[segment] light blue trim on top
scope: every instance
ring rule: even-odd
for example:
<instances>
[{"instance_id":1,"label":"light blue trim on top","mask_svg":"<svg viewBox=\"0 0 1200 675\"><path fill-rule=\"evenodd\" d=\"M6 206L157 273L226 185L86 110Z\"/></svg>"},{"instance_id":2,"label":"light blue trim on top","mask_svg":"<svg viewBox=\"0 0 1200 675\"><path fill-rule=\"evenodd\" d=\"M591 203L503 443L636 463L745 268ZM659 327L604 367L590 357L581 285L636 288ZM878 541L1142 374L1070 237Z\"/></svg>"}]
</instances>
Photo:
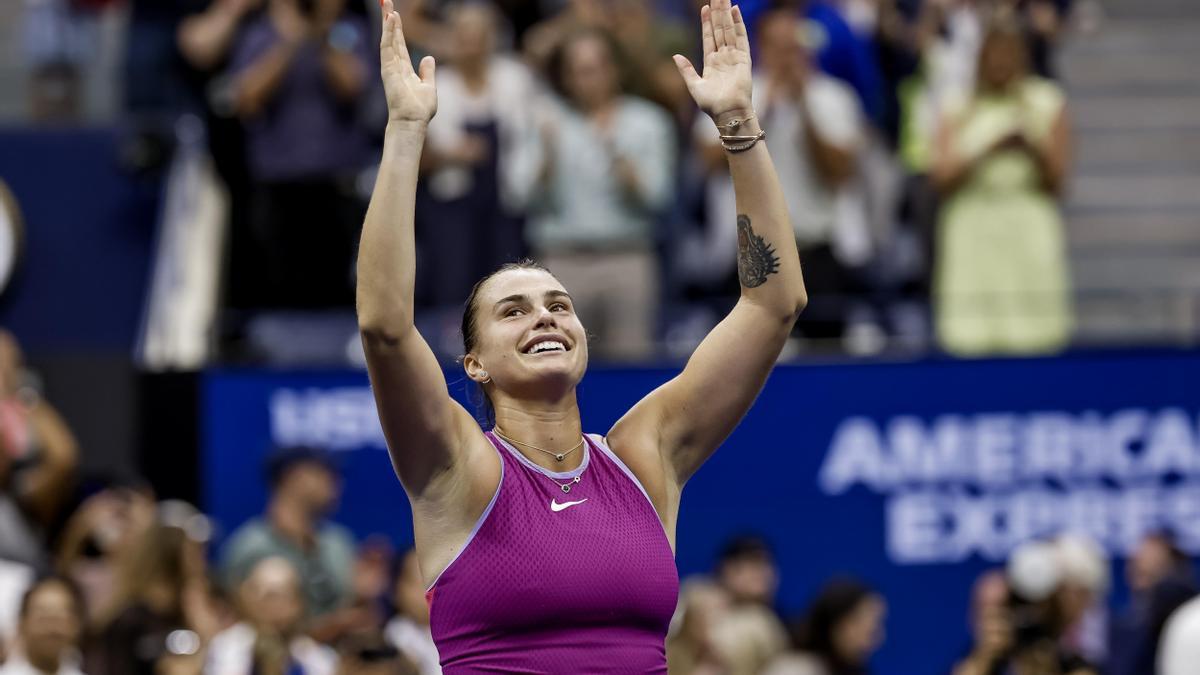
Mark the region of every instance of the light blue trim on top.
<instances>
[{"instance_id":1,"label":"light blue trim on top","mask_svg":"<svg viewBox=\"0 0 1200 675\"><path fill-rule=\"evenodd\" d=\"M493 438L512 454L518 461L528 468L553 479L561 481L575 478L581 475L589 465L590 459L589 444L585 442L583 449L584 457L579 467L567 472L553 472L533 462L526 457L516 448L495 434L489 432L489 437Z\"/></svg>"},{"instance_id":2,"label":"light blue trim on top","mask_svg":"<svg viewBox=\"0 0 1200 675\"><path fill-rule=\"evenodd\" d=\"M499 450L494 443L490 443L497 454L501 470L501 476L494 494L485 509L477 520L473 528L456 555L436 577L432 583L425 589L425 594L433 589L442 576L454 565L467 549L489 516L498 499L503 485L505 473L505 464ZM484 434L491 440L491 434Z\"/></svg>"},{"instance_id":3,"label":"light blue trim on top","mask_svg":"<svg viewBox=\"0 0 1200 675\"><path fill-rule=\"evenodd\" d=\"M669 547L674 555L674 547L671 543L670 537L656 507L641 482L636 476L615 453L607 444L603 437L597 434L586 434L587 438L601 450L637 487L646 499L659 524Z\"/></svg>"}]
</instances>

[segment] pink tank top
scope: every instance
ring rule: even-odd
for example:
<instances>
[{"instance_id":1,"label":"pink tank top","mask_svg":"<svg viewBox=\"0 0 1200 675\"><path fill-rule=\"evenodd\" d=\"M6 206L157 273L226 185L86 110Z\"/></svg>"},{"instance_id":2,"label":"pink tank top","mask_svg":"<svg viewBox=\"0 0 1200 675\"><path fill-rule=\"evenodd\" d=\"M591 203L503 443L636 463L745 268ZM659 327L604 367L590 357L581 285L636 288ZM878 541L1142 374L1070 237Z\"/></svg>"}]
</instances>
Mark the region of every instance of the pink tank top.
<instances>
[{"instance_id":1,"label":"pink tank top","mask_svg":"<svg viewBox=\"0 0 1200 675\"><path fill-rule=\"evenodd\" d=\"M477 673L666 673L665 636L677 601L679 582L673 554L657 513L637 479L597 435L587 435L580 468L559 474L542 469L489 432L502 464L500 485L463 548L427 591L431 614L431 627L445 675ZM559 487L569 482L569 494Z\"/></svg>"}]
</instances>

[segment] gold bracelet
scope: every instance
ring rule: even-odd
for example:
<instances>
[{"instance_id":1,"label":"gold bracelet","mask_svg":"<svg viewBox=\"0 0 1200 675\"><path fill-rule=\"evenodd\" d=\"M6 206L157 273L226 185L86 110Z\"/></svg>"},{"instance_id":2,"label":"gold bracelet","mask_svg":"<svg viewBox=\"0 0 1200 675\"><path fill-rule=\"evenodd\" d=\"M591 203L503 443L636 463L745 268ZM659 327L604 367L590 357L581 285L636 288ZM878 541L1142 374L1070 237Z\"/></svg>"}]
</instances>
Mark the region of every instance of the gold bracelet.
<instances>
[{"instance_id":1,"label":"gold bracelet","mask_svg":"<svg viewBox=\"0 0 1200 675\"><path fill-rule=\"evenodd\" d=\"M721 136L721 146L727 151L733 153L739 153L750 149L766 136L765 130L760 130L759 133L753 136Z\"/></svg>"},{"instance_id":2,"label":"gold bracelet","mask_svg":"<svg viewBox=\"0 0 1200 675\"><path fill-rule=\"evenodd\" d=\"M757 117L754 113L751 113L744 118L734 118L723 124L717 124L719 130L723 128L731 130Z\"/></svg>"}]
</instances>

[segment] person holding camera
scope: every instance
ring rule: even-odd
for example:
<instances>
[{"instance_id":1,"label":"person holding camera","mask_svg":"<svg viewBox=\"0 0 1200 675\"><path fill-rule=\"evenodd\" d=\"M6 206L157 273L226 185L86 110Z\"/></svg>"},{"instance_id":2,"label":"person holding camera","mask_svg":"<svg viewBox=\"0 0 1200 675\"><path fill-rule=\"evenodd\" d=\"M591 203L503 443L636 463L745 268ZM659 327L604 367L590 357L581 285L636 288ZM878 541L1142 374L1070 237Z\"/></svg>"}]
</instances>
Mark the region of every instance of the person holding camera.
<instances>
[{"instance_id":1,"label":"person holding camera","mask_svg":"<svg viewBox=\"0 0 1200 675\"><path fill-rule=\"evenodd\" d=\"M234 107L245 129L247 158L252 186L250 224L260 260L259 307L307 307L350 306L354 243L365 209L352 188L358 173L369 160L369 136L359 124L359 103L368 83L368 62L372 54L366 22L346 11L345 0L268 0L260 13L245 26L235 43L230 62Z\"/></svg>"},{"instance_id":2,"label":"person holding camera","mask_svg":"<svg viewBox=\"0 0 1200 675\"><path fill-rule=\"evenodd\" d=\"M1094 601L1097 591L1107 585L1102 560L1075 538L1063 536L1051 541L1034 541L1022 545L1011 555L1005 574L989 573L980 578L973 592L972 616L974 644L969 654L953 668L952 675L1096 675L1099 671L1066 639Z\"/></svg>"}]
</instances>

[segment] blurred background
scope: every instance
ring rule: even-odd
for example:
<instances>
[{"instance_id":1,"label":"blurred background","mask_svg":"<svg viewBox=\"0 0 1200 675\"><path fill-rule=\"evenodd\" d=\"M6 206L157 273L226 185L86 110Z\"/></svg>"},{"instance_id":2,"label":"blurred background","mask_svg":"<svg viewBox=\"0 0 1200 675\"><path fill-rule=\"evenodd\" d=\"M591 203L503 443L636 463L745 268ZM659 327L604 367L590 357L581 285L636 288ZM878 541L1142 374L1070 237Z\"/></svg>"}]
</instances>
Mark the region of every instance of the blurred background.
<instances>
[{"instance_id":1,"label":"blurred background","mask_svg":"<svg viewBox=\"0 0 1200 675\"><path fill-rule=\"evenodd\" d=\"M811 301L755 410L687 489L679 524L680 607L667 644L672 673L1200 673L1200 614L1193 558L1200 548L1200 130L1200 6L1185 0L747 0L741 3L755 53L755 106L787 195ZM354 255L387 120L377 63L379 11L374 0L6 0L0 13L0 673L438 673L404 494L391 474L363 364L353 307ZM593 367L580 391L586 427L600 431L674 371L737 298L733 191L714 128L695 108L669 57L680 52L699 64L698 0L409 0L399 3L412 55L438 58L439 113L429 128L416 209L418 325L444 363L453 395L476 406L458 365L462 305L474 281L504 262L530 255L547 264L573 293L592 340Z\"/></svg>"}]
</instances>

